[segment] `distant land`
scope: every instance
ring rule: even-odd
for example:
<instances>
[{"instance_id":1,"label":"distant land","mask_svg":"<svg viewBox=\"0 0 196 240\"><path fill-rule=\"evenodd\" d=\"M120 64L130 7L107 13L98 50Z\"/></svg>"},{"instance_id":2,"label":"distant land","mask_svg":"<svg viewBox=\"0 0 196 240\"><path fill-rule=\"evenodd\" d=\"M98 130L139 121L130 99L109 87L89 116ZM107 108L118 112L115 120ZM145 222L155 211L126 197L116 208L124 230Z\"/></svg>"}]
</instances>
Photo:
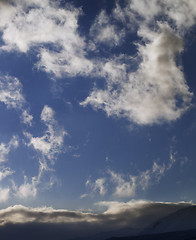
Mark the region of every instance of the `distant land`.
<instances>
[{"instance_id":1,"label":"distant land","mask_svg":"<svg viewBox=\"0 0 196 240\"><path fill-rule=\"evenodd\" d=\"M183 231L182 231L166 233L158 234L152 234L144 235L129 237L113 237L106 240L196 240L196 229L193 230Z\"/></svg>"},{"instance_id":2,"label":"distant land","mask_svg":"<svg viewBox=\"0 0 196 240\"><path fill-rule=\"evenodd\" d=\"M143 231L137 236L123 237L114 237L107 239L110 240L148 240L146 239L155 240L192 240L196 239L196 206L191 206L193 207L189 207L182 209L181 209L157 221L152 225L147 228Z\"/></svg>"}]
</instances>

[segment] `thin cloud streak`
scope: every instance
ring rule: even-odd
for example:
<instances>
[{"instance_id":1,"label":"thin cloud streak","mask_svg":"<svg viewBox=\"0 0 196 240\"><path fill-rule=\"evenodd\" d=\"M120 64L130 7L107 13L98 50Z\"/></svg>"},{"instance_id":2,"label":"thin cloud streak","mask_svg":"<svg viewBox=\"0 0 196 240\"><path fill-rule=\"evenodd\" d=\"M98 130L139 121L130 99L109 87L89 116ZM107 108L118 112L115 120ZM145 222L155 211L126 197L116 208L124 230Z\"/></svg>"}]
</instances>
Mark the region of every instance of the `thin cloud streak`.
<instances>
[{"instance_id":1,"label":"thin cloud streak","mask_svg":"<svg viewBox=\"0 0 196 240\"><path fill-rule=\"evenodd\" d=\"M154 161L151 168L140 172L136 175L129 174L127 175L116 172L110 169L105 174L104 178L99 178L94 181L90 180L91 179L87 180L86 185L87 188L91 190L89 194L83 194L85 198L86 196L93 197L97 193L103 197L105 196L108 191L115 198L119 199L130 198L137 196L140 191L144 192L152 186L158 184L168 171L172 168L176 161L175 158L175 154L171 150L170 154L169 161L166 163L159 164L158 162Z\"/></svg>"},{"instance_id":2,"label":"thin cloud streak","mask_svg":"<svg viewBox=\"0 0 196 240\"><path fill-rule=\"evenodd\" d=\"M9 109L13 109L20 110L21 112L21 116L20 118L22 123L32 126L32 123L33 117L29 112L28 107L27 109L28 104L26 100L25 99L23 92L23 87L19 79L18 78L7 75L0 74L0 102L4 104Z\"/></svg>"},{"instance_id":3,"label":"thin cloud streak","mask_svg":"<svg viewBox=\"0 0 196 240\"><path fill-rule=\"evenodd\" d=\"M24 178L24 183L18 187L14 182L13 185L17 197L23 198L36 197L39 187L42 182L42 178L45 173L49 172L53 172L53 167L57 159L59 154L62 152L63 148L64 136L67 135L67 132L59 126L55 118L55 112L49 106L45 105L41 113L41 121L46 125L47 129L42 137L36 137L32 136L29 132L24 132L24 136L29 140L25 143L28 147L32 147L38 154L38 160L39 164L38 175L32 177L30 182L26 175ZM52 187L53 183L52 179L50 177L50 182L47 187Z\"/></svg>"}]
</instances>

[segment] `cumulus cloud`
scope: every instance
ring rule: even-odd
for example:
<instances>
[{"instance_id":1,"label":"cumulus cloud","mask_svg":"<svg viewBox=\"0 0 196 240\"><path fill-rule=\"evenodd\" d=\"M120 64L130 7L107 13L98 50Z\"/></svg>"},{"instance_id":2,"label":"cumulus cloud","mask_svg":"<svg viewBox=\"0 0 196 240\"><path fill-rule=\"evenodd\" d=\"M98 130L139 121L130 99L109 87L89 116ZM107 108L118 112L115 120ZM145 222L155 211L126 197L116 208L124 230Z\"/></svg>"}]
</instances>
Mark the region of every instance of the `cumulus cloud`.
<instances>
[{"instance_id":1,"label":"cumulus cloud","mask_svg":"<svg viewBox=\"0 0 196 240\"><path fill-rule=\"evenodd\" d=\"M107 81L107 88L103 90L98 89L94 89L84 102L80 103L83 105L91 104L95 108L99 108L104 110L108 116L122 116L127 118L131 121L141 125L157 123L164 121L171 121L177 119L189 108L192 95L187 85L181 68L177 66L175 61L177 53L181 52L183 48L182 39L174 33L172 29L166 24L159 24L159 32L154 32L146 28L140 29L141 30L137 33L149 42L144 45L138 43L138 56L141 57L141 62L136 72L131 72L125 80L121 78L121 80L116 88L116 81L111 78Z\"/></svg>"},{"instance_id":2,"label":"cumulus cloud","mask_svg":"<svg viewBox=\"0 0 196 240\"><path fill-rule=\"evenodd\" d=\"M142 21L145 21L145 23L149 23L153 21L155 17L160 17L160 15L164 15L168 21L173 19L173 24L175 24L179 32L183 33L182 34L195 24L196 14L196 9L194 0L181 0L179 5L179 1L177 0L172 1L166 0L161 1L161 4L159 0L152 1L144 0L140 1L134 0L130 2L130 3L126 8L127 12L131 12L132 11L136 12L139 16L143 17ZM148 11L145 9L149 9Z\"/></svg>"},{"instance_id":3,"label":"cumulus cloud","mask_svg":"<svg viewBox=\"0 0 196 240\"><path fill-rule=\"evenodd\" d=\"M1 50L6 51L18 51L26 53L33 48L39 50L37 67L60 78L63 74L74 76L78 74L85 75L91 72L93 64L86 58L85 43L84 38L82 38L78 32L78 18L81 13L81 10L67 4L65 8L60 8L59 3L52 3L48 0L42 2L36 1L14 1L11 6L4 7L5 14L1 15L3 19L0 26L0 29L2 33L3 46L1 46Z\"/></svg>"},{"instance_id":4,"label":"cumulus cloud","mask_svg":"<svg viewBox=\"0 0 196 240\"><path fill-rule=\"evenodd\" d=\"M37 67L56 77L61 77L65 75L74 76L78 75L100 77L104 78L106 82L104 89L93 89L90 94L81 104L85 106L89 104L106 112L108 116L126 117L131 122L143 125L173 121L181 117L184 112L190 107L192 96L184 77L183 70L176 62L184 48L183 43L184 33L195 24L196 11L194 0L182 0L180 5L178 0L171 1L167 0L160 1L134 0L128 2L122 7L118 3L109 16L106 11L102 10L99 15L95 17L94 21L89 30L89 36L84 37L79 31L78 19L82 13L81 9L75 8L71 5L67 5L61 8L58 2L53 3L48 0L42 2L34 1L18 1L7 4L2 3L2 20L0 24L0 28L4 45L0 46L2 51L19 51L25 53L32 49L36 49L38 58ZM105 57L96 55L88 59L89 50L99 52L101 46L97 43L110 45L110 47L119 46L125 37L133 31L137 32L138 39L137 48L137 56L133 58L128 54L118 54ZM24 112L24 120L28 124L31 119Z\"/></svg>"},{"instance_id":5,"label":"cumulus cloud","mask_svg":"<svg viewBox=\"0 0 196 240\"><path fill-rule=\"evenodd\" d=\"M104 231L105 232L110 232L108 236L111 236L115 232L129 227L131 233L133 234L141 230L159 219L172 213L178 210L190 206L194 205L190 203L174 203L152 202L146 201L142 201L118 202L100 202L96 204L100 208L107 208L103 213L96 214L92 213L86 213L78 211L70 211L62 209L56 210L52 208L45 207L37 208L30 208L19 205L0 210L0 214L1 222L0 231L4 230L7 234L14 231L16 236L27 234L25 233L28 228L28 234L30 235L38 232L35 239L42 239L48 236L50 240L55 234L58 239L67 239L81 237L89 237ZM22 228L18 227L22 225Z\"/></svg>"},{"instance_id":6,"label":"cumulus cloud","mask_svg":"<svg viewBox=\"0 0 196 240\"><path fill-rule=\"evenodd\" d=\"M88 104L92 105L94 109L101 109L105 111L108 116L125 117L131 122L141 125L150 125L156 123L168 122L173 121L181 117L184 112L191 106L191 100L193 95L190 91L183 73L183 68L179 64L179 58L184 49L184 41L183 43L184 34L195 24L196 12L194 1L190 0L186 1L182 0L179 5L179 1L152 1L144 0L140 1L134 0L121 7L118 3L115 7L112 14L108 15L103 11L99 17L104 21L114 19L122 24L126 33L137 32L139 39L136 44L137 50L137 55L132 59L125 54L120 59L118 55L112 57L112 60L108 58L107 66L102 62L98 74L105 78L106 84L104 89L94 88L90 94L80 105L86 106ZM95 25L102 21L98 19L95 20ZM116 68L116 66L121 66L121 68ZM120 36L119 31L116 35Z\"/></svg>"}]
</instances>

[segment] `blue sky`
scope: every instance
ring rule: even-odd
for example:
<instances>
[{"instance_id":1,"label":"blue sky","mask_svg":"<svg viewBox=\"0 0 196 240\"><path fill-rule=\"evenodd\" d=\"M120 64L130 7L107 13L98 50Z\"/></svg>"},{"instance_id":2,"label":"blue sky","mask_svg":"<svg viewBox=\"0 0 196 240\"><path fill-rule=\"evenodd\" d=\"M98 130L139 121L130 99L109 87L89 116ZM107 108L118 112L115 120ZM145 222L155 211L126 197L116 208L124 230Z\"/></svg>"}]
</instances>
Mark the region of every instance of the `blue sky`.
<instances>
[{"instance_id":1,"label":"blue sky","mask_svg":"<svg viewBox=\"0 0 196 240\"><path fill-rule=\"evenodd\" d=\"M101 212L103 206L108 207L110 202L124 202L144 200L155 202L196 202L195 184L196 180L195 171L196 165L195 161L196 151L195 144L196 132L195 95L196 91L195 76L196 47L195 32L196 5L194 0L153 1L95 1L52 1L22 0L20 1L0 1L0 114L0 204L1 208L19 204L31 207L48 206L72 210L82 209Z\"/></svg>"}]
</instances>

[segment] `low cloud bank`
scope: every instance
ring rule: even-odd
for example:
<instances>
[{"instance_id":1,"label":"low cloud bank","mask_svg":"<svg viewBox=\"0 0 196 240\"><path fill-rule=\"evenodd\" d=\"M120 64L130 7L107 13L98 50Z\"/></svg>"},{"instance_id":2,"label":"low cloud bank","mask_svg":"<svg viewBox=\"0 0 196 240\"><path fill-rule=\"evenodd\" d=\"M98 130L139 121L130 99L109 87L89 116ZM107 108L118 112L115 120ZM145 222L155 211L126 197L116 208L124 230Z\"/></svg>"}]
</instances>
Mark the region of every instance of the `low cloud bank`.
<instances>
[{"instance_id":1,"label":"low cloud bank","mask_svg":"<svg viewBox=\"0 0 196 240\"><path fill-rule=\"evenodd\" d=\"M144 201L135 201L131 201L126 203L122 202L100 202L95 205L106 208L106 210L102 213L85 213L80 211L56 210L52 208L45 207L37 208L30 208L19 205L0 210L0 233L3 239L11 239L14 237L18 239L74 239L92 236L99 234L101 232L114 232L121 231L124 229L128 229L133 230L133 233L138 232L159 219L183 208L194 205L191 203L168 203Z\"/></svg>"}]
</instances>

